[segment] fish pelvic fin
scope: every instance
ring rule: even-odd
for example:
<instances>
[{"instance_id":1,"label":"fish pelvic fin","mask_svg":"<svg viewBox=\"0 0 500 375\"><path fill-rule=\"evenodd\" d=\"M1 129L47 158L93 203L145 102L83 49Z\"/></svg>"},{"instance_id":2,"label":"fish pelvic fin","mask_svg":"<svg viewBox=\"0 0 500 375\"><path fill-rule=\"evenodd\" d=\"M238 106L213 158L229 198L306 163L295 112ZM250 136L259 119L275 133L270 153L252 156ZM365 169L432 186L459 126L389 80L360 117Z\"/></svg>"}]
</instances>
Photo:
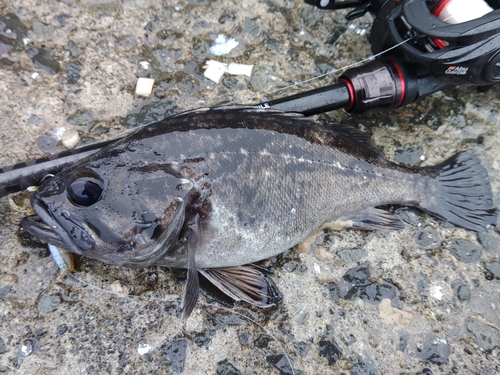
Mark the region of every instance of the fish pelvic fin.
<instances>
[{"instance_id":1,"label":"fish pelvic fin","mask_svg":"<svg viewBox=\"0 0 500 375\"><path fill-rule=\"evenodd\" d=\"M222 292L236 301L243 301L261 308L271 307L282 300L282 296L278 289L270 277L259 267L251 265L220 268L200 269L199 272Z\"/></svg>"},{"instance_id":2,"label":"fish pelvic fin","mask_svg":"<svg viewBox=\"0 0 500 375\"><path fill-rule=\"evenodd\" d=\"M196 266L195 255L199 245L199 236L197 219L196 217L196 222L190 225L188 230L186 232L185 237L187 241L187 278L186 285L181 305L182 311L182 320L186 320L195 308L199 294L199 278Z\"/></svg>"},{"instance_id":3,"label":"fish pelvic fin","mask_svg":"<svg viewBox=\"0 0 500 375\"><path fill-rule=\"evenodd\" d=\"M426 167L426 172L433 177L425 197L419 204L420 208L461 227L479 232L484 232L491 226L496 226L498 213L494 206L489 178L486 170L478 158L474 154L467 152L460 152L440 164L432 167Z\"/></svg>"}]
</instances>

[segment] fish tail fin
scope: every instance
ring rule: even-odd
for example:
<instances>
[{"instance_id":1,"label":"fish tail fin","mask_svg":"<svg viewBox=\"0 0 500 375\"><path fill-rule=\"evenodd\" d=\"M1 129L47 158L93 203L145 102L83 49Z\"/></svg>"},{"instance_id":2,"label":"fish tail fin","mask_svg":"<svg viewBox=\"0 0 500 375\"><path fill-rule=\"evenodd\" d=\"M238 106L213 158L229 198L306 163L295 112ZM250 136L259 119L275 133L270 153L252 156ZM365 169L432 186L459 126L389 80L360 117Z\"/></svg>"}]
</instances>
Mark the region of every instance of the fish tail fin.
<instances>
[{"instance_id":1,"label":"fish tail fin","mask_svg":"<svg viewBox=\"0 0 500 375\"><path fill-rule=\"evenodd\" d=\"M485 232L488 227L496 225L497 221L497 212L493 203L491 187L486 169L474 154L467 152L462 152L453 156L439 165L425 168L427 173L433 178L425 198L419 205L423 210L449 221L459 226L479 232Z\"/></svg>"}]
</instances>

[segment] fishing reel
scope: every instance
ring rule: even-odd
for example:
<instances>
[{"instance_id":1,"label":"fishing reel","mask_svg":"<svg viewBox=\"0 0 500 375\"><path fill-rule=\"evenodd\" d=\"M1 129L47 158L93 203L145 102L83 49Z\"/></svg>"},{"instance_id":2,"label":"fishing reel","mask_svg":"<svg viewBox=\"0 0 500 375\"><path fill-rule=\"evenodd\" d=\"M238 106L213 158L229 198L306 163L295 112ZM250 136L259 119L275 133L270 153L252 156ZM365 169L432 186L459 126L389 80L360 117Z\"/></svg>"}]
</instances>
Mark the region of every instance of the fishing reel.
<instances>
[{"instance_id":1,"label":"fishing reel","mask_svg":"<svg viewBox=\"0 0 500 375\"><path fill-rule=\"evenodd\" d=\"M345 16L349 21L370 12L375 17L369 39L374 54L383 56L361 67L346 71L340 79L347 89L349 98L347 105L343 107L329 106L328 110L342 108L352 112L359 113L376 110L385 110L408 104L438 91L462 85L473 85L486 88L500 82L500 0L321 0L304 0L308 3L323 9L355 8ZM317 111L305 112L311 114L322 112L324 107ZM338 104L345 105L345 97ZM305 97L308 93L298 94Z\"/></svg>"}]
</instances>

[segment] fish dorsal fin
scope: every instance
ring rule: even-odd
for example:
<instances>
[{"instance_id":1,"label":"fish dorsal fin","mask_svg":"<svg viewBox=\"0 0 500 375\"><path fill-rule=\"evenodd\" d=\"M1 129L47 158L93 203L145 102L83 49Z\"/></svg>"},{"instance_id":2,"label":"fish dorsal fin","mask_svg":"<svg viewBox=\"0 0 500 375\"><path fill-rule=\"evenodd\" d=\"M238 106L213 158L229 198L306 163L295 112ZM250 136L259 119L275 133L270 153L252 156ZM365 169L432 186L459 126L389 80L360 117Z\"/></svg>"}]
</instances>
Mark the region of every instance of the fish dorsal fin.
<instances>
[{"instance_id":1,"label":"fish dorsal fin","mask_svg":"<svg viewBox=\"0 0 500 375\"><path fill-rule=\"evenodd\" d=\"M262 308L270 307L274 305L282 299L281 295L278 290L273 281L258 268L250 265L232 267L204 269L200 269L199 272L225 294L237 301L243 301Z\"/></svg>"},{"instance_id":2,"label":"fish dorsal fin","mask_svg":"<svg viewBox=\"0 0 500 375\"><path fill-rule=\"evenodd\" d=\"M264 128L277 131L283 133L295 134L303 137L314 143L320 143L332 147L336 147L347 153L359 154L363 152L363 157L368 157L384 159L383 155L374 143L368 134L352 126L333 122L329 123L325 123L316 121L299 113L287 112L272 109L268 109L246 106L220 106L207 109L199 109L183 113L188 116L203 114L223 115L227 122L230 123L232 118L241 116L244 113L248 118L257 117L261 119L252 126L252 121L248 121L247 125L251 128ZM179 114L175 116L181 116L184 114Z\"/></svg>"},{"instance_id":3,"label":"fish dorsal fin","mask_svg":"<svg viewBox=\"0 0 500 375\"><path fill-rule=\"evenodd\" d=\"M383 157L383 155L371 138L370 135L352 126L343 124L335 123L329 123L325 125L330 128L332 132L339 136L347 139L359 145L364 146L368 150L375 154L378 157Z\"/></svg>"},{"instance_id":4,"label":"fish dorsal fin","mask_svg":"<svg viewBox=\"0 0 500 375\"><path fill-rule=\"evenodd\" d=\"M248 106L221 106L217 107L197 109L180 113L150 125L146 127L147 131L134 133L129 137L137 138L177 131L189 131L203 129L244 128L249 129L264 130L293 135L303 138L312 143L334 148L358 158L379 164L384 164L386 160L375 146L368 135L351 126L333 123L326 124L314 120L297 113L287 113L271 109L266 109Z\"/></svg>"}]
</instances>

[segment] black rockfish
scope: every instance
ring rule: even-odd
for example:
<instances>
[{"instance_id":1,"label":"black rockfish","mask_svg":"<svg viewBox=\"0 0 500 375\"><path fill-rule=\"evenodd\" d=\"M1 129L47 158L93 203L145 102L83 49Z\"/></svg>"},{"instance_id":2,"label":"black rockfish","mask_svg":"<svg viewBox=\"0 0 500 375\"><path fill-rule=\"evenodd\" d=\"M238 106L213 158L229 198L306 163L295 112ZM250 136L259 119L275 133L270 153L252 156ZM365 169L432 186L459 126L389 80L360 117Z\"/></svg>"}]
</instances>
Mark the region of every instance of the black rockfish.
<instances>
[{"instance_id":1,"label":"black rockfish","mask_svg":"<svg viewBox=\"0 0 500 375\"><path fill-rule=\"evenodd\" d=\"M399 204L417 207L467 229L482 231L497 222L487 173L476 156L462 152L437 166L411 169L389 162L373 147L367 136L353 128L336 124L327 126L298 115L251 108L222 107L185 112L145 127L90 156L43 183L30 200L36 215L24 218L21 224L27 231L45 241L78 254L101 260L109 264L133 267L156 265L188 268L188 278L184 299L184 312L187 316L194 307L198 294L198 271L233 298L264 306L271 304L267 278L256 268L246 265L276 255L301 242L327 222L339 219L357 228L395 230L403 228L403 223L397 216L373 207L389 204Z\"/></svg>"}]
</instances>

